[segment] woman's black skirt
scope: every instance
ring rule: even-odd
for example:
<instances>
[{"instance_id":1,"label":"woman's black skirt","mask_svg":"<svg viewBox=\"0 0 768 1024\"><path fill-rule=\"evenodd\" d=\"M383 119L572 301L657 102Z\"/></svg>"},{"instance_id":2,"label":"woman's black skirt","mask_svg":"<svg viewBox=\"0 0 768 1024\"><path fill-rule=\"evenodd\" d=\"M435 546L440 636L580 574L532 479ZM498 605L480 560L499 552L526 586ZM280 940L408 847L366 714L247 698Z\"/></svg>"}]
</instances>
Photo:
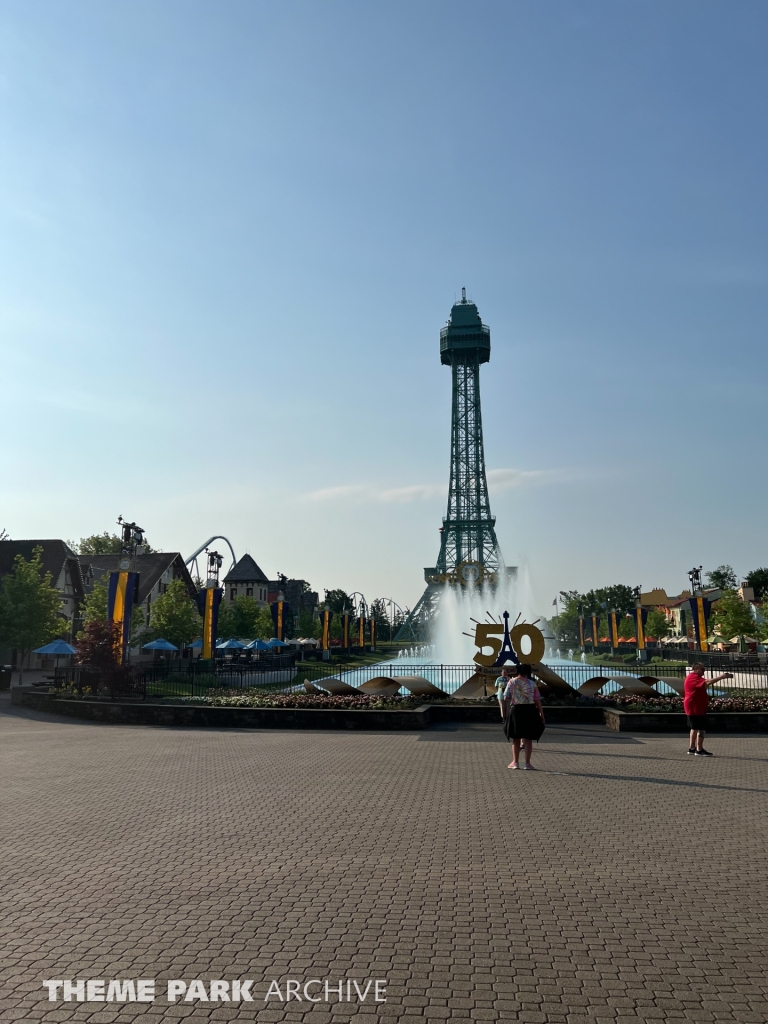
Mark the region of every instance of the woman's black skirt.
<instances>
[{"instance_id":1,"label":"woman's black skirt","mask_svg":"<svg viewBox=\"0 0 768 1024\"><path fill-rule=\"evenodd\" d=\"M509 741L522 739L539 740L545 728L535 704L519 704L510 706L504 724L505 735Z\"/></svg>"}]
</instances>

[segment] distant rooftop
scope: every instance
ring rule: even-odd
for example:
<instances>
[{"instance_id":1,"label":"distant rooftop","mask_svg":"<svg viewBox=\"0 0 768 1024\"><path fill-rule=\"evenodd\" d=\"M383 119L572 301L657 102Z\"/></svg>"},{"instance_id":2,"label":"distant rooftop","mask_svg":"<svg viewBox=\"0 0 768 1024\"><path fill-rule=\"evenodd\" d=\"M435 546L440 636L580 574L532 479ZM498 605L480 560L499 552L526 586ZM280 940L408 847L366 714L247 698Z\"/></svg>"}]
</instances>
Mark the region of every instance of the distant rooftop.
<instances>
[{"instance_id":1,"label":"distant rooftop","mask_svg":"<svg viewBox=\"0 0 768 1024\"><path fill-rule=\"evenodd\" d=\"M224 579L224 583L248 582L257 581L269 582L267 577L255 561L249 554L244 554Z\"/></svg>"}]
</instances>

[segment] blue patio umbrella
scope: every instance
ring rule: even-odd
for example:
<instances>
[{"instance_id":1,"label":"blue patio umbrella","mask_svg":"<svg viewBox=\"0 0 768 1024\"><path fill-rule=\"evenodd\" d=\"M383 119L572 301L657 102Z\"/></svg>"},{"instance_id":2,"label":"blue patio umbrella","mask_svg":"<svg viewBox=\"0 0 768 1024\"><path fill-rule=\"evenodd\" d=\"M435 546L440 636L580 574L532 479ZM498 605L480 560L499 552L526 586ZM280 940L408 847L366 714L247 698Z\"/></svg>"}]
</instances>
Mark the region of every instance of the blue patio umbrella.
<instances>
[{"instance_id":1,"label":"blue patio umbrella","mask_svg":"<svg viewBox=\"0 0 768 1024\"><path fill-rule=\"evenodd\" d=\"M189 649L195 649L203 647L203 642L202 638L198 638L186 646Z\"/></svg>"},{"instance_id":2,"label":"blue patio umbrella","mask_svg":"<svg viewBox=\"0 0 768 1024\"><path fill-rule=\"evenodd\" d=\"M48 655L72 655L77 653L77 649L71 645L64 641L59 639L52 642L40 648L34 650L32 653Z\"/></svg>"},{"instance_id":3,"label":"blue patio umbrella","mask_svg":"<svg viewBox=\"0 0 768 1024\"><path fill-rule=\"evenodd\" d=\"M257 639L246 645L247 649L262 651L271 649L269 644L261 639Z\"/></svg>"},{"instance_id":4,"label":"blue patio umbrella","mask_svg":"<svg viewBox=\"0 0 768 1024\"><path fill-rule=\"evenodd\" d=\"M47 655L55 655L56 659L55 664L55 670L58 671L58 657L61 655L72 655L78 653L76 648L61 639L57 639L46 645L33 651L33 653Z\"/></svg>"},{"instance_id":5,"label":"blue patio umbrella","mask_svg":"<svg viewBox=\"0 0 768 1024\"><path fill-rule=\"evenodd\" d=\"M289 645L282 641L276 638L273 638L268 641L268 645L270 648L283 647L288 647Z\"/></svg>"},{"instance_id":6,"label":"blue patio umbrella","mask_svg":"<svg viewBox=\"0 0 768 1024\"><path fill-rule=\"evenodd\" d=\"M234 638L231 638L224 642L217 644L218 649L232 650L233 649L245 649L246 645Z\"/></svg>"},{"instance_id":7,"label":"blue patio umbrella","mask_svg":"<svg viewBox=\"0 0 768 1024\"><path fill-rule=\"evenodd\" d=\"M178 651L179 648L162 638L156 640L143 645L142 649L147 650Z\"/></svg>"}]
</instances>

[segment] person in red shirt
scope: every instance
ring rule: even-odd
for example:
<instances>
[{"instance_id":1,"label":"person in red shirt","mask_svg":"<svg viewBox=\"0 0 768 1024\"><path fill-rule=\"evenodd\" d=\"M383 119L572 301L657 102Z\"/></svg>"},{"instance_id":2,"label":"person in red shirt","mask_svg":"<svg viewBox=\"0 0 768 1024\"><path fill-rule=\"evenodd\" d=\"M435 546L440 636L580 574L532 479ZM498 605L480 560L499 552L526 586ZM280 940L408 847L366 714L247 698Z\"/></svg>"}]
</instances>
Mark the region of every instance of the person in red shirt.
<instances>
[{"instance_id":1,"label":"person in red shirt","mask_svg":"<svg viewBox=\"0 0 768 1024\"><path fill-rule=\"evenodd\" d=\"M710 700L707 690L707 686L728 678L732 678L732 673L724 673L710 680L705 679L705 665L698 663L691 665L691 671L684 680L684 710L687 716L690 733L688 754L699 756L714 756L703 748L703 743L707 722L707 712Z\"/></svg>"}]
</instances>

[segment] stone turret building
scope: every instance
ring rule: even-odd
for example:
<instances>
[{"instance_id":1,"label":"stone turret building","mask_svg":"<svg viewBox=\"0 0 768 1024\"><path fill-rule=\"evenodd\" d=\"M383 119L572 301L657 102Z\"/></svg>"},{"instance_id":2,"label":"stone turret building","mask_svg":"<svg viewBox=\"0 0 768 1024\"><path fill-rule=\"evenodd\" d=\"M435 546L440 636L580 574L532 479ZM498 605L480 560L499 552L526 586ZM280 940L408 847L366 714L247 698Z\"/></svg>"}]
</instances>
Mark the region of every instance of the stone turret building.
<instances>
[{"instance_id":1,"label":"stone turret building","mask_svg":"<svg viewBox=\"0 0 768 1024\"><path fill-rule=\"evenodd\" d=\"M233 601L238 597L252 597L260 606L266 606L268 602L269 580L255 561L249 554L244 554L224 579L224 600Z\"/></svg>"}]
</instances>

